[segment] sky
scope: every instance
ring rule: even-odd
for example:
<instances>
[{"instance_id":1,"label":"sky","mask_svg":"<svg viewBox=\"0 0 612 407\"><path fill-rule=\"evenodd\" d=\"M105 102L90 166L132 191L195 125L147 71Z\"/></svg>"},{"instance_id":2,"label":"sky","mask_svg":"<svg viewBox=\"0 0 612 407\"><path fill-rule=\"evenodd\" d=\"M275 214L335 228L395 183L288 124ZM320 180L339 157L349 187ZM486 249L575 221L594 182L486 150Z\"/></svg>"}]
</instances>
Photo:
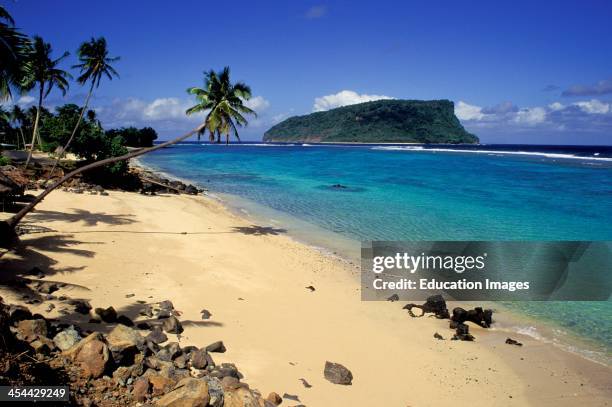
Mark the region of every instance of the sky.
<instances>
[{"instance_id":1,"label":"sky","mask_svg":"<svg viewBox=\"0 0 612 407\"><path fill-rule=\"evenodd\" d=\"M93 2L76 1L0 0L27 35L40 35L53 45L56 56L67 50L72 53L63 66L68 70L76 61L75 54L79 44L95 35L107 38L111 56L121 56L115 66L121 78L102 82L91 101L105 128L125 126L153 126L165 140L196 126L201 117L187 117L184 112L194 101L185 91L190 86L203 86L203 71L230 66L233 80L242 80L252 87L253 98L246 103L259 113L241 133L243 140L259 140L268 128L288 117L381 98L414 99L449 99L455 103L455 111L465 128L479 136L482 143L577 144L612 144L612 2L606 1L396 1L331 1L317 2L289 1L231 2L142 0ZM48 107L85 101L85 90L74 82L65 98L53 91L45 103ZM15 102L26 105L34 100L27 95Z\"/></svg>"}]
</instances>

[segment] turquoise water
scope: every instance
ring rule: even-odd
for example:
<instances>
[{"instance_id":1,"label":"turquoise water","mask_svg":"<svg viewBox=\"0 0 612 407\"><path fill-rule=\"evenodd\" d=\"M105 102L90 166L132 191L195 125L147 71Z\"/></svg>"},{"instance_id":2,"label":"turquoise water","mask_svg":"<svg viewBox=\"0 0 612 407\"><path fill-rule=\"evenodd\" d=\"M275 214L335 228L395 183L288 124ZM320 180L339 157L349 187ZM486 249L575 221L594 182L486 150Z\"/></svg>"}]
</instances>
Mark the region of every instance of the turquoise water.
<instances>
[{"instance_id":1,"label":"turquoise water","mask_svg":"<svg viewBox=\"0 0 612 407\"><path fill-rule=\"evenodd\" d=\"M479 151L449 151L445 148L426 150L415 147L374 146L242 145L227 146L187 144L162 150L144 157L142 163L178 177L191 180L210 190L240 197L358 241L363 240L612 240L612 160L608 150L576 154L552 151L522 153L519 149L481 147ZM588 338L601 353L612 355L612 301L595 303L507 304L514 309L519 309L570 334Z\"/></svg>"}]
</instances>

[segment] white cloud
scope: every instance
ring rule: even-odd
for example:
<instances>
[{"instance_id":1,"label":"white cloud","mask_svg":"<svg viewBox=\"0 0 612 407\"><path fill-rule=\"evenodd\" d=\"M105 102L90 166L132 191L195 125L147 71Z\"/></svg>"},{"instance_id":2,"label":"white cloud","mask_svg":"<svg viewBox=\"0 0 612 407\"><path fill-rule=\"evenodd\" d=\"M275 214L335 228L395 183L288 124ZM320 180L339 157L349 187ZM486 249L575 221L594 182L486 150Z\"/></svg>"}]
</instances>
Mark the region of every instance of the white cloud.
<instances>
[{"instance_id":1,"label":"white cloud","mask_svg":"<svg viewBox=\"0 0 612 407\"><path fill-rule=\"evenodd\" d=\"M541 123L546 120L546 110L541 107L535 107L531 108L523 108L518 111L515 116L514 119L515 122L529 125L533 125Z\"/></svg>"},{"instance_id":2,"label":"white cloud","mask_svg":"<svg viewBox=\"0 0 612 407\"><path fill-rule=\"evenodd\" d=\"M245 102L245 105L258 113L258 114L266 110L270 105L269 101L264 98L261 96L255 96Z\"/></svg>"},{"instance_id":3,"label":"white cloud","mask_svg":"<svg viewBox=\"0 0 612 407\"><path fill-rule=\"evenodd\" d=\"M486 116L482 112L482 107L477 106L469 104L463 101L459 101L455 106L455 115L461 120L481 120Z\"/></svg>"},{"instance_id":4,"label":"white cloud","mask_svg":"<svg viewBox=\"0 0 612 407\"><path fill-rule=\"evenodd\" d=\"M372 101L384 99L394 99L393 97L382 95L377 95L359 94L350 90L343 90L337 93L316 98L313 107L313 111L323 111L343 106Z\"/></svg>"},{"instance_id":5,"label":"white cloud","mask_svg":"<svg viewBox=\"0 0 612 407\"><path fill-rule=\"evenodd\" d=\"M573 104L577 106L582 110L587 113L594 114L606 114L612 111L610 103L604 103L596 99L593 99L589 101L580 101Z\"/></svg>"},{"instance_id":6,"label":"white cloud","mask_svg":"<svg viewBox=\"0 0 612 407\"><path fill-rule=\"evenodd\" d=\"M566 106L558 102L556 102L549 104L548 107L551 111L559 111L565 109Z\"/></svg>"},{"instance_id":7,"label":"white cloud","mask_svg":"<svg viewBox=\"0 0 612 407\"><path fill-rule=\"evenodd\" d=\"M18 105L23 107L24 106L29 105L34 103L36 99L34 97L27 95L23 96L21 96L17 101L17 103Z\"/></svg>"}]
</instances>

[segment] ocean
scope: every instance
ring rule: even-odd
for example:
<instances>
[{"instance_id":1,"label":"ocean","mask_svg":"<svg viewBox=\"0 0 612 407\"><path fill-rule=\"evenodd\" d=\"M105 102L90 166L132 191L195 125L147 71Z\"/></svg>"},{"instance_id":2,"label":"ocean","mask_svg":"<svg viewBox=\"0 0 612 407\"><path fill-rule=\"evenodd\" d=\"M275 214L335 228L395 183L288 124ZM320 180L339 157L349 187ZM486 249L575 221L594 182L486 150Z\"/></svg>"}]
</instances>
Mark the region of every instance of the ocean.
<instances>
[{"instance_id":1,"label":"ocean","mask_svg":"<svg viewBox=\"0 0 612 407\"><path fill-rule=\"evenodd\" d=\"M141 157L142 164L173 176L193 182L217 195L235 209L265 225L287 230L288 234L348 258L357 257L361 240L612 240L612 147L582 146L486 145L463 146L431 145L364 145L249 143L225 145L184 143ZM600 302L548 302L494 303L495 307L510 311L516 318L502 321L501 328L518 331L576 350L589 357L609 364L612 359L612 301Z\"/></svg>"}]
</instances>

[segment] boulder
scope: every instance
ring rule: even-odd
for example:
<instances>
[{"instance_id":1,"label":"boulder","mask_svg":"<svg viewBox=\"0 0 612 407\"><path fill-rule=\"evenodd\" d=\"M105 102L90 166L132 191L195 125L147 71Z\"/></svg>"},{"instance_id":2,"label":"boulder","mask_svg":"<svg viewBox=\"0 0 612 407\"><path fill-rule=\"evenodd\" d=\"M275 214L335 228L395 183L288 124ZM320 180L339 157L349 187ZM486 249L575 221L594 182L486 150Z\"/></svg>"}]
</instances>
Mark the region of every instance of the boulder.
<instances>
[{"instance_id":1,"label":"boulder","mask_svg":"<svg viewBox=\"0 0 612 407\"><path fill-rule=\"evenodd\" d=\"M109 348L112 353L115 362L124 364L126 363L131 364L136 353L144 349L144 339L137 330L134 329L121 324L118 324L107 336L106 338Z\"/></svg>"},{"instance_id":2,"label":"boulder","mask_svg":"<svg viewBox=\"0 0 612 407\"><path fill-rule=\"evenodd\" d=\"M149 381L147 377L140 377L134 381L132 392L132 398L138 402L142 402L145 401L146 397L149 392L150 385Z\"/></svg>"},{"instance_id":3,"label":"boulder","mask_svg":"<svg viewBox=\"0 0 612 407\"><path fill-rule=\"evenodd\" d=\"M162 327L163 327L164 331L170 333L179 334L183 332L183 330L182 326L180 322L176 317L172 316L169 317L165 319L164 319Z\"/></svg>"},{"instance_id":4,"label":"boulder","mask_svg":"<svg viewBox=\"0 0 612 407\"><path fill-rule=\"evenodd\" d=\"M85 377L97 378L102 376L108 367L110 360L110 353L106 344L99 340L95 339L89 341L82 346L76 357L75 361L81 368Z\"/></svg>"},{"instance_id":5,"label":"boulder","mask_svg":"<svg viewBox=\"0 0 612 407\"><path fill-rule=\"evenodd\" d=\"M179 381L173 389L157 401L156 405L160 407L206 407L210 401L208 385L206 381L193 378L186 378Z\"/></svg>"},{"instance_id":6,"label":"boulder","mask_svg":"<svg viewBox=\"0 0 612 407\"><path fill-rule=\"evenodd\" d=\"M18 322L16 328L14 329L17 339L25 341L29 343L41 337L47 337L47 325L46 320L42 319L30 319L28 320L23 320Z\"/></svg>"},{"instance_id":7,"label":"boulder","mask_svg":"<svg viewBox=\"0 0 612 407\"><path fill-rule=\"evenodd\" d=\"M160 327L156 326L151 331L148 335L147 334L146 340L151 342L155 344L159 344L164 342L168 339L165 333L164 334Z\"/></svg>"},{"instance_id":8,"label":"boulder","mask_svg":"<svg viewBox=\"0 0 612 407\"><path fill-rule=\"evenodd\" d=\"M35 352L41 354L48 354L55 349L55 345L54 345L53 341L48 338L40 336L38 338L30 343L30 345Z\"/></svg>"},{"instance_id":9,"label":"boulder","mask_svg":"<svg viewBox=\"0 0 612 407\"><path fill-rule=\"evenodd\" d=\"M96 308L94 312L97 315L101 318L101 320L107 323L113 323L117 321L117 313L113 306L109 307L105 309L101 308Z\"/></svg>"},{"instance_id":10,"label":"boulder","mask_svg":"<svg viewBox=\"0 0 612 407\"><path fill-rule=\"evenodd\" d=\"M351 385L353 377L351 371L342 365L337 363L326 361L324 369L324 377L329 381L335 384L346 385Z\"/></svg>"},{"instance_id":11,"label":"boulder","mask_svg":"<svg viewBox=\"0 0 612 407\"><path fill-rule=\"evenodd\" d=\"M224 403L224 390L219 379L211 377L206 376L201 379L206 381L208 385L209 395L210 398L209 403L209 407L223 407Z\"/></svg>"},{"instance_id":12,"label":"boulder","mask_svg":"<svg viewBox=\"0 0 612 407\"><path fill-rule=\"evenodd\" d=\"M215 367L210 371L209 376L214 377L221 379L228 376L233 377L237 379L241 379L243 377L234 364L230 363L223 363L220 365Z\"/></svg>"},{"instance_id":13,"label":"boulder","mask_svg":"<svg viewBox=\"0 0 612 407\"><path fill-rule=\"evenodd\" d=\"M128 317L124 315L121 315L117 317L117 323L122 324L129 327L135 326L132 320Z\"/></svg>"},{"instance_id":14,"label":"boulder","mask_svg":"<svg viewBox=\"0 0 612 407\"><path fill-rule=\"evenodd\" d=\"M73 326L71 326L61 331L53 337L53 341L56 347L63 351L70 349L72 347L82 339L80 335Z\"/></svg>"},{"instance_id":15,"label":"boulder","mask_svg":"<svg viewBox=\"0 0 612 407\"><path fill-rule=\"evenodd\" d=\"M88 301L82 300L69 300L68 303L74 307L74 311L78 313L83 314L85 315L89 313L92 308Z\"/></svg>"},{"instance_id":16,"label":"boulder","mask_svg":"<svg viewBox=\"0 0 612 407\"><path fill-rule=\"evenodd\" d=\"M255 394L247 387L238 387L238 388L226 390L224 394L224 407L260 407L259 397Z\"/></svg>"},{"instance_id":17,"label":"boulder","mask_svg":"<svg viewBox=\"0 0 612 407\"><path fill-rule=\"evenodd\" d=\"M208 363L207 351L204 349L193 351L190 356L192 366L197 369L204 369L207 367Z\"/></svg>"},{"instance_id":18,"label":"boulder","mask_svg":"<svg viewBox=\"0 0 612 407\"><path fill-rule=\"evenodd\" d=\"M170 378L160 374L156 375L152 375L148 378L151 385L151 391L153 396L159 396L164 394L171 390L175 386L176 382Z\"/></svg>"},{"instance_id":19,"label":"boulder","mask_svg":"<svg viewBox=\"0 0 612 407\"><path fill-rule=\"evenodd\" d=\"M276 406L280 405L282 403L282 399L279 394L275 393L276 392L271 392L266 398L266 400Z\"/></svg>"},{"instance_id":20,"label":"boulder","mask_svg":"<svg viewBox=\"0 0 612 407\"><path fill-rule=\"evenodd\" d=\"M206 351L211 352L222 353L226 352L226 349L222 341L217 341L205 347Z\"/></svg>"}]
</instances>

